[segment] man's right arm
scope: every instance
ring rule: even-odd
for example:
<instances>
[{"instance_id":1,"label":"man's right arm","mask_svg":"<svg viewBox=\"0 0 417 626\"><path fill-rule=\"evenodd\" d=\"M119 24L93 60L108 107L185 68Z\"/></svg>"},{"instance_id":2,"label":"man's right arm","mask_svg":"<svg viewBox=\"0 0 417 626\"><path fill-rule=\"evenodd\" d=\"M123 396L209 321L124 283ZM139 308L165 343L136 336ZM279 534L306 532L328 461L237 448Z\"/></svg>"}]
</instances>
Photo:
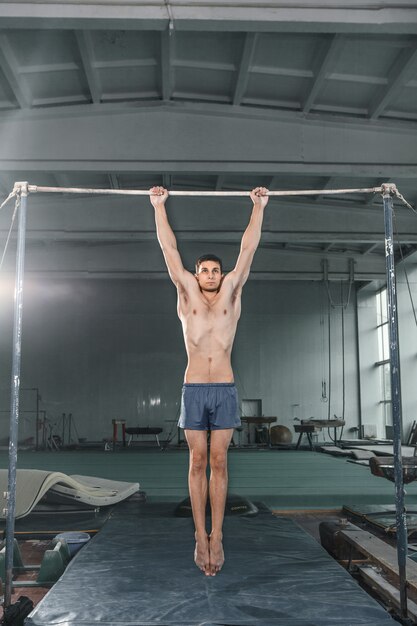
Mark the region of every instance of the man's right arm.
<instances>
[{"instance_id":1,"label":"man's right arm","mask_svg":"<svg viewBox=\"0 0 417 626\"><path fill-rule=\"evenodd\" d=\"M180 255L178 251L176 239L171 227L169 223L165 207L165 203L168 196L167 190L162 187L153 187L150 191L150 200L155 210L155 217L157 237L162 250L171 280L177 285L184 283L189 272L184 269Z\"/></svg>"}]
</instances>

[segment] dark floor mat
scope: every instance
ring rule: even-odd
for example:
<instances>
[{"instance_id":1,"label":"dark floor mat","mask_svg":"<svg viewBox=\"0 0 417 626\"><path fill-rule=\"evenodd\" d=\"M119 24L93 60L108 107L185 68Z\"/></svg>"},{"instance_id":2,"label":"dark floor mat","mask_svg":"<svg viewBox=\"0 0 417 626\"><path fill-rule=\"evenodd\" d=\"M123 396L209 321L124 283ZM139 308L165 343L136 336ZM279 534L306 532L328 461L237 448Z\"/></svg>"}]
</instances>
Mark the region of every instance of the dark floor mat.
<instances>
[{"instance_id":1,"label":"dark floor mat","mask_svg":"<svg viewBox=\"0 0 417 626\"><path fill-rule=\"evenodd\" d=\"M314 539L289 519L276 517L266 511L254 517L226 516L224 527L226 562L221 573L215 577L205 577L193 563L193 526L191 518L174 518L172 505L123 503L114 508L110 518L103 528L80 552L70 564L64 574L26 621L27 626L97 626L102 625L123 626L167 625L172 626L250 626L260 625L301 626L382 626L394 623L392 619L327 553Z\"/></svg>"},{"instance_id":2,"label":"dark floor mat","mask_svg":"<svg viewBox=\"0 0 417 626\"><path fill-rule=\"evenodd\" d=\"M42 507L38 507L26 517L15 520L15 537L20 540L29 539L51 538L62 532L71 531L81 531L93 534L100 530L111 514L112 507L104 507L98 510L79 510L69 507L68 508L59 506L54 508ZM5 520L0 520L0 538L5 538Z\"/></svg>"}]
</instances>

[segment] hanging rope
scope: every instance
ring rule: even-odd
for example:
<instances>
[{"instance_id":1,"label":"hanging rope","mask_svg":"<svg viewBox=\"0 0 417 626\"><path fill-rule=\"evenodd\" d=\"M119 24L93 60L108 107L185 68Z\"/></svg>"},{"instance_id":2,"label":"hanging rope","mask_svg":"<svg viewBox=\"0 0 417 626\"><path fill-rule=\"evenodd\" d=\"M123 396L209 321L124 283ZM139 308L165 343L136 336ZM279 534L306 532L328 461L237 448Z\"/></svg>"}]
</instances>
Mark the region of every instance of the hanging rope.
<instances>
[{"instance_id":1,"label":"hanging rope","mask_svg":"<svg viewBox=\"0 0 417 626\"><path fill-rule=\"evenodd\" d=\"M17 190L18 189L14 188L0 206L0 211L8 203L10 199L17 195Z\"/></svg>"},{"instance_id":2,"label":"hanging rope","mask_svg":"<svg viewBox=\"0 0 417 626\"><path fill-rule=\"evenodd\" d=\"M345 420L345 403L346 395L345 390L346 392L345 369L345 320L344 315L345 311L345 307L341 307L341 334L342 356L342 420ZM341 298L343 301L343 284L341 281ZM343 427L342 430L343 433Z\"/></svg>"},{"instance_id":3,"label":"hanging rope","mask_svg":"<svg viewBox=\"0 0 417 626\"><path fill-rule=\"evenodd\" d=\"M331 419L331 403L332 381L332 376L331 353L331 304L329 298L327 301L328 331L328 419Z\"/></svg>"},{"instance_id":4,"label":"hanging rope","mask_svg":"<svg viewBox=\"0 0 417 626\"><path fill-rule=\"evenodd\" d=\"M330 286L328 278L328 263L327 259L323 259L322 263L323 269L323 279L326 289L328 297L329 302L333 308L340 308L340 307L345 309L349 306L352 286L354 282L354 263L353 259L349 259L349 285L347 298L344 303L343 299L339 302L334 302L330 290Z\"/></svg>"},{"instance_id":5,"label":"hanging rope","mask_svg":"<svg viewBox=\"0 0 417 626\"><path fill-rule=\"evenodd\" d=\"M321 402L326 403L328 402L327 391L326 375L325 368L326 370L325 347L325 330L324 307L324 290L321 290L320 305L320 316L321 338L321 350L322 372L321 395ZM326 296L326 305L328 304L328 300Z\"/></svg>"},{"instance_id":6,"label":"hanging rope","mask_svg":"<svg viewBox=\"0 0 417 626\"><path fill-rule=\"evenodd\" d=\"M396 187L397 186L394 186L393 191L395 193L396 197L400 199L404 204L414 212L417 213L417 212L412 206L403 196L398 190Z\"/></svg>"},{"instance_id":7,"label":"hanging rope","mask_svg":"<svg viewBox=\"0 0 417 626\"><path fill-rule=\"evenodd\" d=\"M401 259L403 263L402 268L404 272L405 277L412 310L416 327L417 327L417 316L416 309L410 286L407 269L406 268L405 261L402 250L402 245L399 239L399 235L395 212L393 212L393 220L395 227L395 232L397 241L396 242L398 246L400 253ZM412 210L417 213L413 208Z\"/></svg>"},{"instance_id":8,"label":"hanging rope","mask_svg":"<svg viewBox=\"0 0 417 626\"><path fill-rule=\"evenodd\" d=\"M12 193L9 196L0 208L1 209L8 200L15 195L16 195L16 199L14 211L12 217L11 224L8 233L2 256L0 263L0 271L1 271L6 254L12 231L15 219L18 209L20 205L20 196Z\"/></svg>"}]
</instances>

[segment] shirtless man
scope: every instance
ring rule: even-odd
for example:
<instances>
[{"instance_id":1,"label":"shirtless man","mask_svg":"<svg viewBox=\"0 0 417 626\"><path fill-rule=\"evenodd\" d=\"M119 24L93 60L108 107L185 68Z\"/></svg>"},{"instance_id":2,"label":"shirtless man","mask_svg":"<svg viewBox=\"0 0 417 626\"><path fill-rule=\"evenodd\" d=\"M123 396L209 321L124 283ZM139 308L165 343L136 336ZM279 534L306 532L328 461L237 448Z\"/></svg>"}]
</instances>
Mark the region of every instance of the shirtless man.
<instances>
[{"instance_id":1,"label":"shirtless man","mask_svg":"<svg viewBox=\"0 0 417 626\"><path fill-rule=\"evenodd\" d=\"M155 211L157 235L171 279L177 287L178 297L178 313L182 326L188 359L182 395L181 413L179 424L184 430L190 453L189 476L189 489L195 529L196 544L194 558L197 566L208 576L214 576L219 572L224 562L222 542L222 531L227 489L227 451L233 435L233 429L240 425L237 396L231 364L231 351L241 310L241 296L242 288L248 278L252 261L260 240L264 209L268 202L267 189L262 187L255 188L250 195L253 202L253 209L249 224L242 238L240 253L235 268L225 276L222 272L221 260L213 255L205 255L197 260L196 273L192 274L184 268L178 250L175 236L169 224L165 208L168 192L162 187L153 187L150 191L150 199ZM207 474L207 433L211 430L210 445L210 474L209 489L212 525L210 537L206 530Z\"/></svg>"}]
</instances>

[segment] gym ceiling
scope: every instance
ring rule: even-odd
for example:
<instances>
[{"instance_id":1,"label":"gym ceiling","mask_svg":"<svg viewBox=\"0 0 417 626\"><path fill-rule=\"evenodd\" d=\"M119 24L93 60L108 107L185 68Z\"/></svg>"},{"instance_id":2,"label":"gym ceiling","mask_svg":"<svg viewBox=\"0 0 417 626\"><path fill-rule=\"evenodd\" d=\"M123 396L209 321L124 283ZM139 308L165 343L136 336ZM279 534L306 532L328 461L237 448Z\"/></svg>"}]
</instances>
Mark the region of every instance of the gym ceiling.
<instances>
[{"instance_id":1,"label":"gym ceiling","mask_svg":"<svg viewBox=\"0 0 417 626\"><path fill-rule=\"evenodd\" d=\"M173 190L245 190L261 184L275 190L372 188L391 181L414 207L417 201L417 8L415 1L235 1L185 0L34 2L0 2L0 192L4 198L19 180L35 185L132 190L161 184ZM162 258L156 243L152 213L147 198L63 194L30 194L27 242L27 273L34 276L104 278L167 278ZM384 233L381 195L373 193L348 193L341 195L300 196L270 200L261 246L252 269L254 280L323 280L323 263L327 264L330 279L347 279L353 263L355 281L383 281L385 272ZM186 264L202 251L217 251L232 264L251 208L247 198L171 198L169 211ZM417 215L396 200L397 257L413 261L417 246ZM4 242L13 210L9 207L0 212L0 234ZM13 272L13 257L9 255L5 270Z\"/></svg>"}]
</instances>

